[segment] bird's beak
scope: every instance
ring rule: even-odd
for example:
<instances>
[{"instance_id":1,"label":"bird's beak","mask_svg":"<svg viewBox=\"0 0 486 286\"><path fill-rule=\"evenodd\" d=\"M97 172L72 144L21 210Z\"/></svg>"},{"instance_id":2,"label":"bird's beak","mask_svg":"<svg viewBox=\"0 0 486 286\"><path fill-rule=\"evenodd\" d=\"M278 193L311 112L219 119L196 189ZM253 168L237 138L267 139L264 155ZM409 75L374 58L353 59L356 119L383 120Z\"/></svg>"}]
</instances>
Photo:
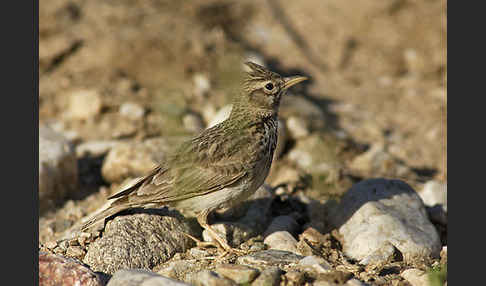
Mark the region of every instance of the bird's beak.
<instances>
[{"instance_id":1,"label":"bird's beak","mask_svg":"<svg viewBox=\"0 0 486 286\"><path fill-rule=\"evenodd\" d=\"M284 84L283 88L286 89L287 89L296 84L308 79L307 77L301 76L290 76L292 77L288 77L284 78Z\"/></svg>"}]
</instances>

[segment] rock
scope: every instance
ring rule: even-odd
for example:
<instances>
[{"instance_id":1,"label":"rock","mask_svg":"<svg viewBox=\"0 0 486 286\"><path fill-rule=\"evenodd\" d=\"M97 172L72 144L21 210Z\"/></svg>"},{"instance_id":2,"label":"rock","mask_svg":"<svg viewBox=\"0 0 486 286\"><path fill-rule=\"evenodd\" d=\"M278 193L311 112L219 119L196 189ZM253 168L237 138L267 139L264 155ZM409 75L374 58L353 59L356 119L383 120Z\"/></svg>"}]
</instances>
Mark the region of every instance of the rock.
<instances>
[{"instance_id":1,"label":"rock","mask_svg":"<svg viewBox=\"0 0 486 286\"><path fill-rule=\"evenodd\" d=\"M357 260L362 264L379 263L383 262L393 255L395 248L402 253L405 262L428 257L438 257L441 247L439 236L435 228L429 221L422 201L415 191L405 182L398 180L390 180L378 178L361 181L345 193L338 208L331 216L332 222L338 229L343 238L343 250L346 255Z\"/></svg>"},{"instance_id":2,"label":"rock","mask_svg":"<svg viewBox=\"0 0 486 286\"><path fill-rule=\"evenodd\" d=\"M78 246L69 246L66 252L66 256L73 257L73 258L82 259L85 255L86 252L85 251L82 247Z\"/></svg>"},{"instance_id":3,"label":"rock","mask_svg":"<svg viewBox=\"0 0 486 286\"><path fill-rule=\"evenodd\" d=\"M139 177L145 175L149 172L159 163L164 160L165 157L170 148L170 145L166 138L158 137L160 138L154 138L141 142L127 142L121 143L111 148L103 163L102 170L102 177L108 182L120 182L129 177Z\"/></svg>"},{"instance_id":4,"label":"rock","mask_svg":"<svg viewBox=\"0 0 486 286\"><path fill-rule=\"evenodd\" d=\"M271 250L267 250L256 252L251 253L247 255L238 257L237 262L238 264L266 266L281 266L285 265L298 263L298 261L304 257L300 255L287 251L278 250L274 250L270 249Z\"/></svg>"},{"instance_id":5,"label":"rock","mask_svg":"<svg viewBox=\"0 0 486 286\"><path fill-rule=\"evenodd\" d=\"M447 184L432 180L425 183L421 192L419 192L419 195L423 201L426 206L432 207L436 205L441 205L447 213Z\"/></svg>"},{"instance_id":6,"label":"rock","mask_svg":"<svg viewBox=\"0 0 486 286\"><path fill-rule=\"evenodd\" d=\"M192 113L187 113L189 114L184 115L182 119L184 127L186 130L194 133L198 133L202 131L204 128L204 123L201 118L201 117L196 114Z\"/></svg>"},{"instance_id":7,"label":"rock","mask_svg":"<svg viewBox=\"0 0 486 286\"><path fill-rule=\"evenodd\" d=\"M306 121L299 117L293 116L292 116L287 119L286 124L287 129L289 132L290 137L294 139L295 140L308 136L310 133Z\"/></svg>"},{"instance_id":8,"label":"rock","mask_svg":"<svg viewBox=\"0 0 486 286\"><path fill-rule=\"evenodd\" d=\"M281 277L283 273L283 272L280 268L273 266L269 266L264 269L259 276L255 279L251 285L254 286L276 286L280 285Z\"/></svg>"},{"instance_id":9,"label":"rock","mask_svg":"<svg viewBox=\"0 0 486 286\"><path fill-rule=\"evenodd\" d=\"M95 90L86 90L77 90L73 91L68 94L69 100L65 115L67 118L84 120L89 119L97 115L101 112L102 106L102 102L100 94Z\"/></svg>"},{"instance_id":10,"label":"rock","mask_svg":"<svg viewBox=\"0 0 486 286\"><path fill-rule=\"evenodd\" d=\"M70 193L77 189L78 181L78 169L76 157L72 146L63 136L43 125L39 125L39 209L40 213L53 206L58 201L64 198Z\"/></svg>"},{"instance_id":11,"label":"rock","mask_svg":"<svg viewBox=\"0 0 486 286\"><path fill-rule=\"evenodd\" d=\"M252 228L244 224L229 222L221 223L212 224L211 226L222 238L226 238L227 243L234 247L238 247L238 246L252 237L257 235L257 232ZM207 242L211 242L214 241L207 230L204 230L202 234L203 240Z\"/></svg>"},{"instance_id":12,"label":"rock","mask_svg":"<svg viewBox=\"0 0 486 286\"><path fill-rule=\"evenodd\" d=\"M417 269L408 269L399 274L406 280L413 286L418 286L429 285L429 279L425 272L421 270Z\"/></svg>"},{"instance_id":13,"label":"rock","mask_svg":"<svg viewBox=\"0 0 486 286\"><path fill-rule=\"evenodd\" d=\"M207 124L207 128L210 128L222 122L228 118L231 112L232 108L232 104L229 104L224 106L216 112L216 113Z\"/></svg>"},{"instance_id":14,"label":"rock","mask_svg":"<svg viewBox=\"0 0 486 286\"><path fill-rule=\"evenodd\" d=\"M224 264L216 266L215 271L220 275L234 281L238 284L245 284L250 283L258 276L259 272L257 269L252 268L248 266L241 265L227 264Z\"/></svg>"},{"instance_id":15,"label":"rock","mask_svg":"<svg viewBox=\"0 0 486 286\"><path fill-rule=\"evenodd\" d=\"M191 280L191 284L195 286L230 286L237 285L236 283L229 279L222 277L215 272L207 270L205 270L197 273L193 275Z\"/></svg>"},{"instance_id":16,"label":"rock","mask_svg":"<svg viewBox=\"0 0 486 286\"><path fill-rule=\"evenodd\" d=\"M332 271L332 267L324 258L313 255L311 255L305 257L299 261L299 266L303 267L303 269L310 268L317 272L318 273L328 273L331 269Z\"/></svg>"},{"instance_id":17,"label":"rock","mask_svg":"<svg viewBox=\"0 0 486 286\"><path fill-rule=\"evenodd\" d=\"M287 251L295 253L300 254L299 249L298 251L297 245L298 241L287 231L277 231L271 233L264 239L264 243L268 245L270 249Z\"/></svg>"},{"instance_id":18,"label":"rock","mask_svg":"<svg viewBox=\"0 0 486 286\"><path fill-rule=\"evenodd\" d=\"M191 285L180 281L176 280L159 275L153 272L139 269L123 269L117 271L108 282L107 286L158 286L156 285L178 286Z\"/></svg>"},{"instance_id":19,"label":"rock","mask_svg":"<svg viewBox=\"0 0 486 286\"><path fill-rule=\"evenodd\" d=\"M120 104L119 111L120 115L124 116L132 120L138 120L142 119L145 113L145 109L143 107L136 103L130 102L126 102L121 105Z\"/></svg>"},{"instance_id":20,"label":"rock","mask_svg":"<svg viewBox=\"0 0 486 286\"><path fill-rule=\"evenodd\" d=\"M39 254L39 285L49 286L50 285L76 285L99 286L104 285L99 276L76 259L68 258L58 255L46 253L41 251Z\"/></svg>"},{"instance_id":21,"label":"rock","mask_svg":"<svg viewBox=\"0 0 486 286\"><path fill-rule=\"evenodd\" d=\"M169 211L166 209L154 209L131 215L117 216L111 221L107 223L105 232L101 238L90 244L88 251L84 259L85 264L90 265L91 269L111 274L121 269L140 268L150 270L155 266L166 261L178 252L183 252L190 247L194 242L182 233L186 233L194 236L198 236L183 217L174 211Z\"/></svg>"},{"instance_id":22,"label":"rock","mask_svg":"<svg viewBox=\"0 0 486 286\"><path fill-rule=\"evenodd\" d=\"M89 141L81 143L75 147L76 152L76 156L79 158L86 156L96 157L104 155L110 151L111 149L122 143L118 140L92 140L94 141Z\"/></svg>"}]
</instances>

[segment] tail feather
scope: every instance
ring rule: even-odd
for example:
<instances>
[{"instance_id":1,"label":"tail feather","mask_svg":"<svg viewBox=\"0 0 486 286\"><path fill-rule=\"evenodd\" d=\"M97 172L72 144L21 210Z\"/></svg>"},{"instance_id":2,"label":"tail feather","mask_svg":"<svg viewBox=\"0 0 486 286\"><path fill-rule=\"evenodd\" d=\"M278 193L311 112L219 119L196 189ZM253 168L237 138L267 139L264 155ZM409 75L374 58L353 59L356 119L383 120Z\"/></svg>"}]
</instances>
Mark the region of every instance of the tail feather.
<instances>
[{"instance_id":1,"label":"tail feather","mask_svg":"<svg viewBox=\"0 0 486 286\"><path fill-rule=\"evenodd\" d=\"M99 222L126 209L129 207L121 205L115 206L111 205L111 206L95 215L86 222L85 222L81 228L81 231L84 231L90 228Z\"/></svg>"}]
</instances>

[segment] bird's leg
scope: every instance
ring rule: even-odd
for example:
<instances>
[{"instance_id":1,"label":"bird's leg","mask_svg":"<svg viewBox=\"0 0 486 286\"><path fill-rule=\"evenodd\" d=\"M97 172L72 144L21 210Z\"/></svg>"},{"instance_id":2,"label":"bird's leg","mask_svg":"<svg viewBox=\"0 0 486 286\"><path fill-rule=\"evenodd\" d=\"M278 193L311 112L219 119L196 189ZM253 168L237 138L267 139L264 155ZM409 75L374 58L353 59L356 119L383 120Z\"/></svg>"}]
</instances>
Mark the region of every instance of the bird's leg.
<instances>
[{"instance_id":1,"label":"bird's leg","mask_svg":"<svg viewBox=\"0 0 486 286\"><path fill-rule=\"evenodd\" d=\"M197 220L201 227L207 230L209 234L217 243L217 247L221 250L223 250L223 254L220 256L224 256L229 253L235 253L242 254L246 253L245 251L238 249L233 248L209 225L207 221L207 218L210 212L210 210L204 210L197 216Z\"/></svg>"}]
</instances>

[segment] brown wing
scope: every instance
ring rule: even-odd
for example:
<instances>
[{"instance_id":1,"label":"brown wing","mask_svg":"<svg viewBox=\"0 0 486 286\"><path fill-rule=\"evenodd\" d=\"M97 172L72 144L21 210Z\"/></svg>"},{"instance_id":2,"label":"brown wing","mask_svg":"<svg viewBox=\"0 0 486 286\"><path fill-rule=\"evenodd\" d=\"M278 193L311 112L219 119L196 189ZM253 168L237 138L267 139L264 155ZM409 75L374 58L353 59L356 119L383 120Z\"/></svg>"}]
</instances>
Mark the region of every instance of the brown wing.
<instances>
[{"instance_id":1,"label":"brown wing","mask_svg":"<svg viewBox=\"0 0 486 286\"><path fill-rule=\"evenodd\" d=\"M175 154L163 165L157 167L148 175L142 178L126 189L110 197L120 199L113 204L126 204L135 205L147 203L161 203L181 200L205 194L222 189L233 184L247 175L250 164L251 154L245 154L250 139L246 136L239 136L240 139L225 138L222 124L206 130L199 136L183 144Z\"/></svg>"}]
</instances>

